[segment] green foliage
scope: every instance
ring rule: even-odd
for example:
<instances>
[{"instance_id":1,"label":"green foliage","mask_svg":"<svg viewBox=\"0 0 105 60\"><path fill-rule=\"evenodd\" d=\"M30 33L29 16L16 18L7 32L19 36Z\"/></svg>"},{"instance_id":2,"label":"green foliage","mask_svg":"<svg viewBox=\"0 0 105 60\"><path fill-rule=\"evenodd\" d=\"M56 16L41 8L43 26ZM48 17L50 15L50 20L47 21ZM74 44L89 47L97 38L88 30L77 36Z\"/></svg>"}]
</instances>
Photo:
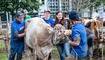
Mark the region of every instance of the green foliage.
<instances>
[{"instance_id":1,"label":"green foliage","mask_svg":"<svg viewBox=\"0 0 105 60\"><path fill-rule=\"evenodd\" d=\"M94 7L97 8L103 3L104 6L105 4L105 0L97 0L96 5L95 3ZM96 0L91 1L94 2Z\"/></svg>"},{"instance_id":2,"label":"green foliage","mask_svg":"<svg viewBox=\"0 0 105 60\"><path fill-rule=\"evenodd\" d=\"M39 6L41 5L38 1L34 0L1 0L0 3L0 11L7 11L11 12L16 11L21 8L29 10L38 10Z\"/></svg>"}]
</instances>

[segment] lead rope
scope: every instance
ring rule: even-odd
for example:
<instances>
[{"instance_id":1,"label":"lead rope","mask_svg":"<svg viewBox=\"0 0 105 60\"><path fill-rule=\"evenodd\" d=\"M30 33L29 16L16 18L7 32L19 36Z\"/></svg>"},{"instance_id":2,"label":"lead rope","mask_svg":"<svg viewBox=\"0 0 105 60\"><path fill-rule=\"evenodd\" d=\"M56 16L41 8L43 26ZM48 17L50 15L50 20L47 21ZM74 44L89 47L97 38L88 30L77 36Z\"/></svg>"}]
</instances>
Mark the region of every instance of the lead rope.
<instances>
[{"instance_id":1,"label":"lead rope","mask_svg":"<svg viewBox=\"0 0 105 60\"><path fill-rule=\"evenodd\" d=\"M76 60L78 60L78 54L77 53L73 48L72 46L73 51L76 53Z\"/></svg>"}]
</instances>

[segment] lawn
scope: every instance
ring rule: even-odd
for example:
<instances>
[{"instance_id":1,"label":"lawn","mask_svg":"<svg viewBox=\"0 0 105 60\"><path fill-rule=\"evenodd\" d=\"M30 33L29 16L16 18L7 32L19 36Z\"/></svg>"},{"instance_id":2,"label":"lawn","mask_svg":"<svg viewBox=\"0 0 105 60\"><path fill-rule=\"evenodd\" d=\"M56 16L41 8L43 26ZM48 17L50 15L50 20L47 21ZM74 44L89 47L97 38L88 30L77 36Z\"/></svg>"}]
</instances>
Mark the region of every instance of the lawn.
<instances>
[{"instance_id":1,"label":"lawn","mask_svg":"<svg viewBox=\"0 0 105 60\"><path fill-rule=\"evenodd\" d=\"M56 47L53 48L52 56L54 60L59 60L59 54ZM0 53L0 60L8 60L7 55L6 53ZM28 60L28 57L24 58L21 60ZM0 46L0 48L5 48L5 46Z\"/></svg>"},{"instance_id":2,"label":"lawn","mask_svg":"<svg viewBox=\"0 0 105 60\"><path fill-rule=\"evenodd\" d=\"M0 48L0 49L4 49L5 47L5 45L1 45Z\"/></svg>"},{"instance_id":3,"label":"lawn","mask_svg":"<svg viewBox=\"0 0 105 60\"><path fill-rule=\"evenodd\" d=\"M4 53L0 53L0 60L8 60L7 55Z\"/></svg>"},{"instance_id":4,"label":"lawn","mask_svg":"<svg viewBox=\"0 0 105 60\"><path fill-rule=\"evenodd\" d=\"M4 51L3 52L5 51L5 45L3 40L0 40L0 52ZM7 55L6 53L0 53L0 60L8 60Z\"/></svg>"}]
</instances>

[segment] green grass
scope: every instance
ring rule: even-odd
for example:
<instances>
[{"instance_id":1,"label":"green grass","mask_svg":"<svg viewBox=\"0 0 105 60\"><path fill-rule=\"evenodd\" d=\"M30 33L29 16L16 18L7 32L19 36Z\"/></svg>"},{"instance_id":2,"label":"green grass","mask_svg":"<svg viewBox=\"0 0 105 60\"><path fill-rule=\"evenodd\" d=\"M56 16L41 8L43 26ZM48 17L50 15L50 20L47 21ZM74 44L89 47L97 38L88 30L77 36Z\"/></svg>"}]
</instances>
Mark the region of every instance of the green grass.
<instances>
[{"instance_id":1,"label":"green grass","mask_svg":"<svg viewBox=\"0 0 105 60\"><path fill-rule=\"evenodd\" d=\"M4 53L0 53L0 60L8 60L7 55Z\"/></svg>"},{"instance_id":2,"label":"green grass","mask_svg":"<svg viewBox=\"0 0 105 60\"><path fill-rule=\"evenodd\" d=\"M0 49L4 49L5 47L5 45L1 45L0 48Z\"/></svg>"},{"instance_id":3,"label":"green grass","mask_svg":"<svg viewBox=\"0 0 105 60\"><path fill-rule=\"evenodd\" d=\"M52 56L58 57L59 55L59 53L56 47L54 47L53 50L52 54L54 55Z\"/></svg>"}]
</instances>

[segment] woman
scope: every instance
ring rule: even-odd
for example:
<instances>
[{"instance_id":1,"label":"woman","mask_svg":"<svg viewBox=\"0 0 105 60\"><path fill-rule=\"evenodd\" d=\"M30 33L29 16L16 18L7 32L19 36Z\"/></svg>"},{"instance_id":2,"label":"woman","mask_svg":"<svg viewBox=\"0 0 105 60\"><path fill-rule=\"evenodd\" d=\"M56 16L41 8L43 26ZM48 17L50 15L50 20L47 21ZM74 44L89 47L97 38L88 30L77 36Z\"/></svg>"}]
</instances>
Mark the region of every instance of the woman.
<instances>
[{"instance_id":1,"label":"woman","mask_svg":"<svg viewBox=\"0 0 105 60\"><path fill-rule=\"evenodd\" d=\"M57 44L57 48L59 52L60 56L60 58L61 60L65 60L65 55L64 55L66 52L67 60L69 60L70 52L70 47L68 43L67 37L65 37L65 39L61 41ZM68 20L64 19L64 16L62 12L60 11L56 13L56 17L55 20L54 25L59 24L63 25L66 29L70 28L67 26L69 26L67 21Z\"/></svg>"}]
</instances>

